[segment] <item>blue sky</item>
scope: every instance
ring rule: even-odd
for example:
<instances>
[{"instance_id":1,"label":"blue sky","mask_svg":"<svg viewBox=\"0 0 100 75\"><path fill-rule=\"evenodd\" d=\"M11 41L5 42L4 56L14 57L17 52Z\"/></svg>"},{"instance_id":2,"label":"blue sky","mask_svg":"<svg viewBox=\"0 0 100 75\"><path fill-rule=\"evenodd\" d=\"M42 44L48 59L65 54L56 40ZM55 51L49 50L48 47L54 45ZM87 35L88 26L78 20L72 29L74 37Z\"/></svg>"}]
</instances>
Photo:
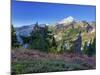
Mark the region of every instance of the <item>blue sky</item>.
<instances>
[{"instance_id":1,"label":"blue sky","mask_svg":"<svg viewBox=\"0 0 100 75\"><path fill-rule=\"evenodd\" d=\"M12 24L16 27L20 27L20 26L33 24L37 22L42 23L42 24L45 23L55 23L62 19L67 17L70 16L71 16L78 20L94 21L95 21L95 11L96 7L94 6L79 5L65 4L60 4L48 3L32 2L24 2L16 1L14 0L12 3Z\"/></svg>"}]
</instances>

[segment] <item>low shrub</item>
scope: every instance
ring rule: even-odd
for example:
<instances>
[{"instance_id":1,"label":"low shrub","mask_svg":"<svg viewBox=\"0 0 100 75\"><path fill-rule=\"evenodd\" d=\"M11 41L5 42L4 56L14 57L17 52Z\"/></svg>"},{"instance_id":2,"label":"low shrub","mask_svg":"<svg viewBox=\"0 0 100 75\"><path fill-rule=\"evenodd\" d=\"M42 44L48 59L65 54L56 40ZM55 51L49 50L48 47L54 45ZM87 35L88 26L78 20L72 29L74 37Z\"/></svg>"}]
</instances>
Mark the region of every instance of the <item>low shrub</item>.
<instances>
[{"instance_id":1,"label":"low shrub","mask_svg":"<svg viewBox=\"0 0 100 75\"><path fill-rule=\"evenodd\" d=\"M84 64L80 63L81 64L77 63L79 64L75 63L68 63L64 61L60 60L35 60L33 61L19 61L15 63L12 63L12 73L15 74L20 74L31 73L35 73L50 72L65 71L80 70L85 70L90 68L91 67L88 68L88 66L84 66Z\"/></svg>"}]
</instances>

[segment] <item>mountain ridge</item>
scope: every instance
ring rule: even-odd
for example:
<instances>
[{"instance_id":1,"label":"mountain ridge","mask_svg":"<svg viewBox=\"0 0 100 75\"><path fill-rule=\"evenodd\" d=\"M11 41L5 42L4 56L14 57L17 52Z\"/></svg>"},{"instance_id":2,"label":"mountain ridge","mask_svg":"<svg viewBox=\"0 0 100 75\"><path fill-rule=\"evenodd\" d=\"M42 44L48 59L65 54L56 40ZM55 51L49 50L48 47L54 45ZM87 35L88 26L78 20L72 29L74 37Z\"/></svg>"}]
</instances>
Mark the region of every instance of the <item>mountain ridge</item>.
<instances>
[{"instance_id":1,"label":"mountain ridge","mask_svg":"<svg viewBox=\"0 0 100 75\"><path fill-rule=\"evenodd\" d=\"M90 25L86 25L84 27L84 22L83 21L79 21L75 19L71 16L68 17L63 19L58 22L52 26L52 25L43 24L39 24L39 27L43 27L47 26L50 27L51 25L53 30L54 28L54 31L61 32L64 30L67 30L69 28L81 27L81 28L86 30L86 26L88 26L89 31L90 29L89 33L91 31L92 33L92 29L94 33L95 29L95 22L92 23L91 21L91 23L86 22L86 24L88 23ZM17 35L17 39L19 39L19 42L21 40L19 36L21 35L24 36L30 36L30 32L31 34L32 30L34 30L34 28L35 24L30 24L32 25L27 25L20 27L15 28L16 34ZM57 32L56 34L58 34Z\"/></svg>"}]
</instances>

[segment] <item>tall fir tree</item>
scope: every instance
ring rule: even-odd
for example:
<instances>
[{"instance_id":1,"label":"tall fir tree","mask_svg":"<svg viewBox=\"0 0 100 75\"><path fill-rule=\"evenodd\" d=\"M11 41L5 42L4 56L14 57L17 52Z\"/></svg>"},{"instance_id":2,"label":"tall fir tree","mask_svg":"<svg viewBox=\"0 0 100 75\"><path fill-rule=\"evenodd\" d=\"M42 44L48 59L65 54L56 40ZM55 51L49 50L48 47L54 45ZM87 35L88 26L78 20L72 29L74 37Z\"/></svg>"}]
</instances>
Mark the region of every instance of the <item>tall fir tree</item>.
<instances>
[{"instance_id":1,"label":"tall fir tree","mask_svg":"<svg viewBox=\"0 0 100 75\"><path fill-rule=\"evenodd\" d=\"M12 24L11 26L11 43L12 47L19 47L20 46L18 41L17 38L15 30Z\"/></svg>"},{"instance_id":2,"label":"tall fir tree","mask_svg":"<svg viewBox=\"0 0 100 75\"><path fill-rule=\"evenodd\" d=\"M96 38L94 38L92 43L92 41L91 40L88 46L87 45L86 43L84 46L84 50L83 50L85 54L86 54L90 57L96 54Z\"/></svg>"},{"instance_id":3,"label":"tall fir tree","mask_svg":"<svg viewBox=\"0 0 100 75\"><path fill-rule=\"evenodd\" d=\"M30 47L30 48L37 49L44 51L48 51L51 46L51 42L50 42L52 38L52 33L53 32L49 31L48 26L43 27L39 27L38 23L36 23L34 29L31 33Z\"/></svg>"}]
</instances>

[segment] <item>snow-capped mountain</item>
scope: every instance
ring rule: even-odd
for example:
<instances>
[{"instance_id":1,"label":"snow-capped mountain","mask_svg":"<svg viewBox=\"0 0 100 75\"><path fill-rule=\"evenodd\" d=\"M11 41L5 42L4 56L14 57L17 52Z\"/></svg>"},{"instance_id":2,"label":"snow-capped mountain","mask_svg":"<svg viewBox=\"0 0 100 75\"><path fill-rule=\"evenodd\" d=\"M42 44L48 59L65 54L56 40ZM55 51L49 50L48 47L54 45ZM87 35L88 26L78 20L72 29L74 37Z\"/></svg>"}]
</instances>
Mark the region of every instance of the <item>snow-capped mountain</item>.
<instances>
[{"instance_id":1,"label":"snow-capped mountain","mask_svg":"<svg viewBox=\"0 0 100 75\"><path fill-rule=\"evenodd\" d=\"M56 24L69 24L73 22L74 22L75 19L71 16L68 17L63 19Z\"/></svg>"}]
</instances>

